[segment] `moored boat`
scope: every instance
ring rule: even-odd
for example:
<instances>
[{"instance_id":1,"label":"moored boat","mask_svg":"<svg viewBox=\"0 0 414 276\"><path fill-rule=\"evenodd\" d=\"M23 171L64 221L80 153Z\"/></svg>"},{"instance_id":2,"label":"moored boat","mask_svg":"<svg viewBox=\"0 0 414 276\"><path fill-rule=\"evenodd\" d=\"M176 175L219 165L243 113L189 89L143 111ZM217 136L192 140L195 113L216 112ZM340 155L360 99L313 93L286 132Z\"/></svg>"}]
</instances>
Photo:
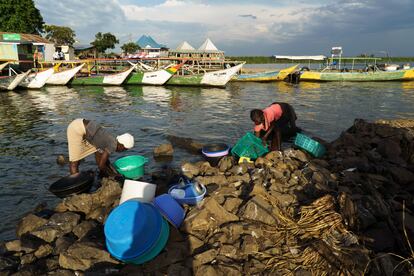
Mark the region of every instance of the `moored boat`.
<instances>
[{"instance_id":1,"label":"moored boat","mask_svg":"<svg viewBox=\"0 0 414 276\"><path fill-rule=\"evenodd\" d=\"M187 75L175 75L167 81L167 85L192 86L205 86L220 87L224 87L237 72L240 71L244 64L244 62L235 66L222 70L215 71L211 72L207 72L203 74Z\"/></svg>"},{"instance_id":2,"label":"moored boat","mask_svg":"<svg viewBox=\"0 0 414 276\"><path fill-rule=\"evenodd\" d=\"M46 84L53 85L65 85L75 76L77 72L81 70L81 68L85 65L84 63L74 68L70 69L60 72L55 73L51 76L50 76L46 82Z\"/></svg>"},{"instance_id":3,"label":"moored boat","mask_svg":"<svg viewBox=\"0 0 414 276\"><path fill-rule=\"evenodd\" d=\"M263 82L280 81L284 80L288 75L295 71L298 66L299 65L295 65L281 70L270 71L254 73L243 74L235 75L231 80L231 81L244 82L248 81L249 82Z\"/></svg>"},{"instance_id":4,"label":"moored boat","mask_svg":"<svg viewBox=\"0 0 414 276\"><path fill-rule=\"evenodd\" d=\"M346 72L342 72L334 71L336 72L328 71L303 71L300 77L300 81L339 81L351 81L355 82L372 81L397 81L414 80L414 69L407 70L385 71L377 70L362 72L363 71Z\"/></svg>"},{"instance_id":5,"label":"moored boat","mask_svg":"<svg viewBox=\"0 0 414 276\"><path fill-rule=\"evenodd\" d=\"M23 79L27 77L27 76L30 72L30 70L27 70L29 71L23 73L10 76L0 76L0 90L14 90L23 80Z\"/></svg>"},{"instance_id":6,"label":"moored boat","mask_svg":"<svg viewBox=\"0 0 414 276\"><path fill-rule=\"evenodd\" d=\"M70 83L72 85L121 85L131 73L134 69L134 65L132 67L122 72L108 75L99 75L84 77L77 77L73 79Z\"/></svg>"},{"instance_id":7,"label":"moored boat","mask_svg":"<svg viewBox=\"0 0 414 276\"><path fill-rule=\"evenodd\" d=\"M54 72L54 68L51 68L41 72L37 72L29 74L19 85L20 86L27 88L38 89L42 88L46 83L50 76L52 76Z\"/></svg>"},{"instance_id":8,"label":"moored boat","mask_svg":"<svg viewBox=\"0 0 414 276\"><path fill-rule=\"evenodd\" d=\"M170 68L147 72L135 72L130 75L125 82L125 84L134 85L143 85L141 84L150 85L164 85L181 67L185 62L183 62Z\"/></svg>"}]
</instances>

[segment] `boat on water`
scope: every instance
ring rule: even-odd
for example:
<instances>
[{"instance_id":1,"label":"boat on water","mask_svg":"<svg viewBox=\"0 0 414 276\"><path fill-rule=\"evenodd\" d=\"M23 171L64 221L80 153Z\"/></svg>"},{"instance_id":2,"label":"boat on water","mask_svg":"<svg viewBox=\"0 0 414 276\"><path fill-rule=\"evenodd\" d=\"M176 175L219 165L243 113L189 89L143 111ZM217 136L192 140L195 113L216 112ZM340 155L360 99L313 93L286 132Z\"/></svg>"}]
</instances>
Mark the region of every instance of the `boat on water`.
<instances>
[{"instance_id":1,"label":"boat on water","mask_svg":"<svg viewBox=\"0 0 414 276\"><path fill-rule=\"evenodd\" d=\"M255 73L241 74L235 75L231 80L231 81L240 82L263 82L280 81L284 80L289 74L293 73L297 69L298 65L296 65L280 70L269 71Z\"/></svg>"},{"instance_id":2,"label":"boat on water","mask_svg":"<svg viewBox=\"0 0 414 276\"><path fill-rule=\"evenodd\" d=\"M0 76L0 90L13 90L29 75L30 71L30 70L27 71L23 73L17 74L16 74L9 76Z\"/></svg>"},{"instance_id":3,"label":"boat on water","mask_svg":"<svg viewBox=\"0 0 414 276\"><path fill-rule=\"evenodd\" d=\"M80 65L71 69L65 70L60 72L56 72L51 76L47 79L46 84L51 85L66 85L81 69L85 64L86 63L84 63Z\"/></svg>"},{"instance_id":4,"label":"boat on water","mask_svg":"<svg viewBox=\"0 0 414 276\"><path fill-rule=\"evenodd\" d=\"M54 72L54 68L50 68L48 69L40 72L30 73L19 85L19 86L27 88L35 89L39 89L43 87L46 83L47 80L52 76Z\"/></svg>"},{"instance_id":5,"label":"boat on water","mask_svg":"<svg viewBox=\"0 0 414 276\"><path fill-rule=\"evenodd\" d=\"M203 86L220 87L224 87L237 72L240 71L245 63L242 63L226 69L209 72L203 74L183 75L175 75L168 80L166 84L168 85L189 86Z\"/></svg>"},{"instance_id":6,"label":"boat on water","mask_svg":"<svg viewBox=\"0 0 414 276\"><path fill-rule=\"evenodd\" d=\"M300 81L320 81L324 82L333 81L351 81L355 82L372 81L399 81L414 80L414 69L389 71L384 71L377 69L362 71L350 71L352 72L340 71L303 71L300 76Z\"/></svg>"},{"instance_id":7,"label":"boat on water","mask_svg":"<svg viewBox=\"0 0 414 276\"><path fill-rule=\"evenodd\" d=\"M177 65L164 69L162 69L154 71L145 72L141 71L132 73L127 79L126 78L125 84L132 85L163 85L168 81L169 81L174 74L180 69L185 62L185 61Z\"/></svg>"},{"instance_id":8,"label":"boat on water","mask_svg":"<svg viewBox=\"0 0 414 276\"><path fill-rule=\"evenodd\" d=\"M134 70L134 66L130 66L132 67L122 72L108 75L98 75L83 77L76 77L71 80L70 84L73 85L121 85L131 73Z\"/></svg>"}]
</instances>

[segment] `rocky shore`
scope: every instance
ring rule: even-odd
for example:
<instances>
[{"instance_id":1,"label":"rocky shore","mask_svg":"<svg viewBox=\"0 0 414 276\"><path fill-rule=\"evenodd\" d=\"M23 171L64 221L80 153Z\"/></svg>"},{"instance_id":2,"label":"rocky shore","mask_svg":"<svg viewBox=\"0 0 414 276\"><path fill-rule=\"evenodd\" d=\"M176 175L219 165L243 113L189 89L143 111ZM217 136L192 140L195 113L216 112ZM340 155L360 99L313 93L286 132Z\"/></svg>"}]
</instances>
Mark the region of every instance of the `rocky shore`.
<instances>
[{"instance_id":1,"label":"rocky shore","mask_svg":"<svg viewBox=\"0 0 414 276\"><path fill-rule=\"evenodd\" d=\"M354 125L329 144L324 142L328 152L322 159L316 159L300 150L287 149L282 152L271 152L252 163L237 164L233 157L224 157L215 168L207 162L185 163L180 170L187 176L207 186L208 194L200 206L188 207L186 218L180 229L170 228L170 238L164 251L152 261L141 266L120 263L111 257L105 248L103 224L110 211L118 204L121 191L121 184L111 179L103 179L100 187L95 193L77 195L64 199L53 209L41 206L21 219L16 231L17 239L3 243L0 247L0 275L234 275L400 275L414 274L413 248L414 244L414 120L368 122L356 119ZM165 193L166 184L175 177L175 172L163 172L163 175L153 175L153 182L160 184L158 193Z\"/></svg>"}]
</instances>

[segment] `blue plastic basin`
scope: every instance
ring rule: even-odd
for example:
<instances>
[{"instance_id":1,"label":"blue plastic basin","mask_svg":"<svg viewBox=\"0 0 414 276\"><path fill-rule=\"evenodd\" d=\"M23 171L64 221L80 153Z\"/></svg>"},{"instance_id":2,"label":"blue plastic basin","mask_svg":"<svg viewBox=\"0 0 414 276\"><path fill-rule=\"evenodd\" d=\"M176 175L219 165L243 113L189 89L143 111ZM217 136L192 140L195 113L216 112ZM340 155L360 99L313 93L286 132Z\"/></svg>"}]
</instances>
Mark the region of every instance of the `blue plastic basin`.
<instances>
[{"instance_id":1,"label":"blue plastic basin","mask_svg":"<svg viewBox=\"0 0 414 276\"><path fill-rule=\"evenodd\" d=\"M179 228L183 221L185 217L185 212L181 205L169 194L163 194L161 195L156 197L153 202L155 207L159 210L162 215L174 226L177 228Z\"/></svg>"},{"instance_id":2,"label":"blue plastic basin","mask_svg":"<svg viewBox=\"0 0 414 276\"><path fill-rule=\"evenodd\" d=\"M191 183L192 184L187 184L181 189L185 189L186 194L184 198L174 198L175 200L181 204L196 205L198 202L202 201L207 191L204 185L201 185L203 190L203 191L200 195L196 195L193 191L192 186L193 188L193 184ZM169 188L168 193L170 194L173 189L182 188L177 184Z\"/></svg>"},{"instance_id":3,"label":"blue plastic basin","mask_svg":"<svg viewBox=\"0 0 414 276\"><path fill-rule=\"evenodd\" d=\"M167 243L169 236L169 226L166 220L162 218L162 224L161 231L160 235L158 239L151 249L139 256L131 260L126 260L127 263L131 263L139 265L149 261L155 258L163 250Z\"/></svg>"},{"instance_id":4,"label":"blue plastic basin","mask_svg":"<svg viewBox=\"0 0 414 276\"><path fill-rule=\"evenodd\" d=\"M105 223L104 230L107 248L111 255L120 260L132 259L142 254L152 247L159 237L161 231L162 217L158 210L151 204L147 203L143 203L136 200L128 200L112 210Z\"/></svg>"}]
</instances>

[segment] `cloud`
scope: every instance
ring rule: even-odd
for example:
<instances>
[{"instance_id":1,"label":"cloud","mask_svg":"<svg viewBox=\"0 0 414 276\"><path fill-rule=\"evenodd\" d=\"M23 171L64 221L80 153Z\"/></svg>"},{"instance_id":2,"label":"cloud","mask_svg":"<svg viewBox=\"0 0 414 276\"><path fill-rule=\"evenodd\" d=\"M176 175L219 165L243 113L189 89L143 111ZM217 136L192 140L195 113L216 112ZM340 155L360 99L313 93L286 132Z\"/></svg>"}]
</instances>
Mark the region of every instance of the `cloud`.
<instances>
[{"instance_id":1,"label":"cloud","mask_svg":"<svg viewBox=\"0 0 414 276\"><path fill-rule=\"evenodd\" d=\"M394 54L410 55L414 34L414 7L411 0L344 0L340 2L333 2L329 0L309 1L304 0L299 2L288 0L280 1L262 0L253 2L245 0L235 1L227 0L97 0L92 2L83 0L59 1L50 5L48 0L35 0L36 5L41 12L47 24L63 25L73 28L81 42L91 42L97 32L113 32L123 43L130 39L134 41L143 33L151 35L158 41L173 48L184 40L195 46L199 45L209 36L220 49L231 55L246 54L255 55L262 54L269 55L277 53L282 54L314 54L327 53L333 44L344 46L345 53L356 54L370 50L366 48L390 48Z\"/></svg>"},{"instance_id":2,"label":"cloud","mask_svg":"<svg viewBox=\"0 0 414 276\"><path fill-rule=\"evenodd\" d=\"M247 15L239 15L239 17L249 18L256 19L257 19L257 17L253 15L249 14L245 14Z\"/></svg>"}]
</instances>

